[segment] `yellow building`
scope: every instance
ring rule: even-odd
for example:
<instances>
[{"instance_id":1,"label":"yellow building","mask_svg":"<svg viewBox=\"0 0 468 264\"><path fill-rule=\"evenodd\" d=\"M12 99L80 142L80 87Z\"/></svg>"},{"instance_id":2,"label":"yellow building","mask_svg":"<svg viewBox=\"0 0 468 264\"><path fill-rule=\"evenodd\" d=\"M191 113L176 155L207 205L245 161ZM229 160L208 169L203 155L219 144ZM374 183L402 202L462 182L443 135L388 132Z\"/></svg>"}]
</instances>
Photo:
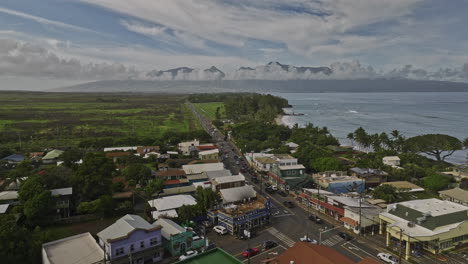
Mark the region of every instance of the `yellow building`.
<instances>
[{"instance_id":1,"label":"yellow building","mask_svg":"<svg viewBox=\"0 0 468 264\"><path fill-rule=\"evenodd\" d=\"M386 233L386 245L392 247L392 240L401 242L404 246L405 258L408 260L412 251L422 249L435 254L452 249L463 244L468 243L468 207L453 202L440 200L434 198L430 199L426 199L409 201L387 205L387 210L379 215L380 221L380 234Z\"/></svg>"}]
</instances>

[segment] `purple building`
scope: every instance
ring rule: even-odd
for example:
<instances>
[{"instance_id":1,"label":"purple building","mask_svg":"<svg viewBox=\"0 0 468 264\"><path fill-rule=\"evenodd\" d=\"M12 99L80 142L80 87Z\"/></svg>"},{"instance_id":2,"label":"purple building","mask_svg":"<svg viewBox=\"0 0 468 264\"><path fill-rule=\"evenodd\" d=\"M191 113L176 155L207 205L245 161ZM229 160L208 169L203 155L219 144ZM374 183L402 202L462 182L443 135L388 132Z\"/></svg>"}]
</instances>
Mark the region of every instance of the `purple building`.
<instances>
[{"instance_id":1,"label":"purple building","mask_svg":"<svg viewBox=\"0 0 468 264\"><path fill-rule=\"evenodd\" d=\"M104 250L107 259L112 263L120 264L121 263L141 264L146 263L154 263L158 262L162 259L163 253L161 233L161 226L154 226L149 223L140 216L127 214L118 220L112 225L103 230L97 234L99 240L99 244Z\"/></svg>"}]
</instances>

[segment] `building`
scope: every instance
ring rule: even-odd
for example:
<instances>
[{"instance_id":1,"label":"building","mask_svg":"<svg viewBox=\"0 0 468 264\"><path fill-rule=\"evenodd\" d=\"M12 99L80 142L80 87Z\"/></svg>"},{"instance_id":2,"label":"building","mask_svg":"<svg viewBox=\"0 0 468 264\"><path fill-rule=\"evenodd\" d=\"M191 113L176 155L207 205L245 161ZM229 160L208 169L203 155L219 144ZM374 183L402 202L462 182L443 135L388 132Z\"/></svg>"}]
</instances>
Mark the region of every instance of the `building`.
<instances>
[{"instance_id":1,"label":"building","mask_svg":"<svg viewBox=\"0 0 468 264\"><path fill-rule=\"evenodd\" d=\"M131 259L133 263L145 263L150 262L155 263L160 261L163 255L162 245L161 226L154 226L149 223L140 216L127 214L108 227L97 234L99 241L99 245L105 250L106 259L113 263L128 263Z\"/></svg>"},{"instance_id":2,"label":"building","mask_svg":"<svg viewBox=\"0 0 468 264\"><path fill-rule=\"evenodd\" d=\"M357 167L349 169L351 176L355 176L365 181L365 187L367 188L372 187L376 187L382 183L387 182L388 175L389 174L384 171L378 170L379 169L365 168L359 168Z\"/></svg>"},{"instance_id":3,"label":"building","mask_svg":"<svg viewBox=\"0 0 468 264\"><path fill-rule=\"evenodd\" d=\"M377 233L379 226L379 214L384 210L377 206L372 206L363 202L360 209L359 206L344 206L344 217L340 218L346 228L351 230L357 234L359 233L359 224L360 222L361 231L365 233L370 233L374 234Z\"/></svg>"},{"instance_id":4,"label":"building","mask_svg":"<svg viewBox=\"0 0 468 264\"><path fill-rule=\"evenodd\" d=\"M16 191L3 191L1 192L0 193L0 202L5 204L11 204L13 205L18 204L18 192Z\"/></svg>"},{"instance_id":5,"label":"building","mask_svg":"<svg viewBox=\"0 0 468 264\"><path fill-rule=\"evenodd\" d=\"M461 181L464 178L468 178L468 165L461 165L459 166L451 167L449 171L443 172L442 173L444 174L454 176L457 181Z\"/></svg>"},{"instance_id":6,"label":"building","mask_svg":"<svg viewBox=\"0 0 468 264\"><path fill-rule=\"evenodd\" d=\"M13 154L11 155L10 155L1 159L2 160L6 161L10 164L18 164L26 159L25 158L23 155L17 154Z\"/></svg>"},{"instance_id":7,"label":"building","mask_svg":"<svg viewBox=\"0 0 468 264\"><path fill-rule=\"evenodd\" d=\"M224 168L224 164L219 162L217 163L197 164L183 165L182 168L186 173L187 175L192 174L197 174L210 171L216 171L223 170Z\"/></svg>"},{"instance_id":8,"label":"building","mask_svg":"<svg viewBox=\"0 0 468 264\"><path fill-rule=\"evenodd\" d=\"M386 156L382 158L382 161L385 166L386 165L394 167L399 167L400 165L400 158L397 156Z\"/></svg>"},{"instance_id":9,"label":"building","mask_svg":"<svg viewBox=\"0 0 468 264\"><path fill-rule=\"evenodd\" d=\"M200 145L200 143L198 139L195 139L191 141L182 142L178 144L178 148L181 153L185 156L189 156L191 151L190 147L195 147Z\"/></svg>"},{"instance_id":10,"label":"building","mask_svg":"<svg viewBox=\"0 0 468 264\"><path fill-rule=\"evenodd\" d=\"M158 146L138 146L136 149L136 154L137 152L140 156L144 156L149 153L159 153L160 149L160 147Z\"/></svg>"},{"instance_id":11,"label":"building","mask_svg":"<svg viewBox=\"0 0 468 264\"><path fill-rule=\"evenodd\" d=\"M51 194L54 198L55 204L55 210L57 218L65 218L70 217L70 208L73 191L72 187L67 187L69 188L65 188L55 189L51 190Z\"/></svg>"},{"instance_id":12,"label":"building","mask_svg":"<svg viewBox=\"0 0 468 264\"><path fill-rule=\"evenodd\" d=\"M417 249L425 250L435 254L443 252L468 243L468 207L448 201L440 200L433 198L429 199L415 200L397 203L388 205L386 210L380 214L380 224L379 233L386 233L386 246L393 246L396 241L402 241L406 244L405 249L405 258L409 260L411 250Z\"/></svg>"},{"instance_id":13,"label":"building","mask_svg":"<svg viewBox=\"0 0 468 264\"><path fill-rule=\"evenodd\" d=\"M244 175L240 174L238 175L232 176L218 177L211 180L211 183L213 191L219 192L220 190L225 189L231 188L240 187L245 185L245 179Z\"/></svg>"},{"instance_id":14,"label":"building","mask_svg":"<svg viewBox=\"0 0 468 264\"><path fill-rule=\"evenodd\" d=\"M272 184L279 186L280 189L290 190L291 189L296 189L300 187L307 182L311 180L309 176L305 174L305 168L302 164L297 164L297 159L295 163L290 158L283 158L275 164L273 164L268 174L269 180Z\"/></svg>"},{"instance_id":15,"label":"building","mask_svg":"<svg viewBox=\"0 0 468 264\"><path fill-rule=\"evenodd\" d=\"M270 201L266 199L262 196L257 194L252 186L248 185L245 186L226 189L222 189L220 193L223 200L223 204L221 208L208 211L207 215L212 224L225 226L230 234L235 234L247 229L256 229L269 223L270 221L271 210Z\"/></svg>"},{"instance_id":16,"label":"building","mask_svg":"<svg viewBox=\"0 0 468 264\"><path fill-rule=\"evenodd\" d=\"M163 239L163 246L166 251L170 253L171 256L178 256L184 254L186 251L199 249L205 245L205 238L199 237L193 232L191 228L184 228L179 225L171 220L162 218L154 222L153 225L154 227L160 226Z\"/></svg>"},{"instance_id":17,"label":"building","mask_svg":"<svg viewBox=\"0 0 468 264\"><path fill-rule=\"evenodd\" d=\"M272 154L271 156L268 156L254 157L253 162L258 171L270 171L271 168L273 164L276 164L277 162L276 160L272 158Z\"/></svg>"},{"instance_id":18,"label":"building","mask_svg":"<svg viewBox=\"0 0 468 264\"><path fill-rule=\"evenodd\" d=\"M219 248L215 248L201 253L193 257L177 262L177 264L232 264L241 264L244 262L242 262L233 256L223 250Z\"/></svg>"},{"instance_id":19,"label":"building","mask_svg":"<svg viewBox=\"0 0 468 264\"><path fill-rule=\"evenodd\" d=\"M151 207L157 209L151 213L154 220L164 217L174 218L178 216L176 210L184 205L193 205L197 204L195 198L190 195L182 194L180 195L176 195L164 197L148 201L148 203Z\"/></svg>"},{"instance_id":20,"label":"building","mask_svg":"<svg viewBox=\"0 0 468 264\"><path fill-rule=\"evenodd\" d=\"M200 151L198 154L200 159L203 160L218 160L219 158L219 149L214 149L210 150Z\"/></svg>"},{"instance_id":21,"label":"building","mask_svg":"<svg viewBox=\"0 0 468 264\"><path fill-rule=\"evenodd\" d=\"M315 182L319 185L325 190L338 194L352 192L356 192L360 193L364 192L365 188L365 183L363 179L359 179L358 177L354 176L342 175L345 173L339 172L327 172L320 172L322 173L313 174L313 178Z\"/></svg>"},{"instance_id":22,"label":"building","mask_svg":"<svg viewBox=\"0 0 468 264\"><path fill-rule=\"evenodd\" d=\"M468 191L457 187L458 188L451 189L449 190L439 191L439 194L442 199L461 204L461 205L468 206Z\"/></svg>"},{"instance_id":23,"label":"building","mask_svg":"<svg viewBox=\"0 0 468 264\"><path fill-rule=\"evenodd\" d=\"M293 142L288 142L284 144L286 145L284 146L288 146L290 150L291 153L295 153L297 150L299 146L299 145Z\"/></svg>"},{"instance_id":24,"label":"building","mask_svg":"<svg viewBox=\"0 0 468 264\"><path fill-rule=\"evenodd\" d=\"M169 188L185 186L189 185L189 182L187 178L186 174L184 170L180 170L174 169L175 170L159 171L156 174L157 177L162 179L164 182L164 188Z\"/></svg>"},{"instance_id":25,"label":"building","mask_svg":"<svg viewBox=\"0 0 468 264\"><path fill-rule=\"evenodd\" d=\"M210 181L211 180L220 177L230 176L233 174L229 171L231 170L223 169L221 170L213 171L209 171L205 172L205 173Z\"/></svg>"},{"instance_id":26,"label":"building","mask_svg":"<svg viewBox=\"0 0 468 264\"><path fill-rule=\"evenodd\" d=\"M10 204L0 204L0 214L3 214L7 213L8 210L10 206Z\"/></svg>"},{"instance_id":27,"label":"building","mask_svg":"<svg viewBox=\"0 0 468 264\"><path fill-rule=\"evenodd\" d=\"M381 262L379 262L368 257L358 262L355 262L346 256L340 253L334 249L327 246L314 244L306 242L297 242L280 255L269 260L265 263L274 264L308 264L312 263L323 264L365 264L377 264Z\"/></svg>"},{"instance_id":28,"label":"building","mask_svg":"<svg viewBox=\"0 0 468 264\"><path fill-rule=\"evenodd\" d=\"M43 163L47 164L56 163L59 159L60 155L61 155L65 152L60 150L54 149L46 154L42 159Z\"/></svg>"},{"instance_id":29,"label":"building","mask_svg":"<svg viewBox=\"0 0 468 264\"><path fill-rule=\"evenodd\" d=\"M42 264L67 264L71 263L78 264L104 264L104 251L99 246L96 241L89 232L42 244Z\"/></svg>"},{"instance_id":30,"label":"building","mask_svg":"<svg viewBox=\"0 0 468 264\"><path fill-rule=\"evenodd\" d=\"M393 181L395 182L391 182L381 183L383 184L390 185L394 187L399 191L410 192L423 192L424 190L425 189L412 183L407 181Z\"/></svg>"},{"instance_id":31,"label":"building","mask_svg":"<svg viewBox=\"0 0 468 264\"><path fill-rule=\"evenodd\" d=\"M104 152L115 152L113 151L127 152L136 151L138 147L139 146L129 146L125 147L114 147L104 148Z\"/></svg>"}]
</instances>

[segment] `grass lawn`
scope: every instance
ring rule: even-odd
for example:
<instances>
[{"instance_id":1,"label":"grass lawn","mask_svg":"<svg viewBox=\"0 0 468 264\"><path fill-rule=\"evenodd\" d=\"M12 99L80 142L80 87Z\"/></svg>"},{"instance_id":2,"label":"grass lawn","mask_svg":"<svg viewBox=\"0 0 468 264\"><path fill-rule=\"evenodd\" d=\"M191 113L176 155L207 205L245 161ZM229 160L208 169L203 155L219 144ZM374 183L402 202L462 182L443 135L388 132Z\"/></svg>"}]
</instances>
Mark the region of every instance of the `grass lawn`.
<instances>
[{"instance_id":1,"label":"grass lawn","mask_svg":"<svg viewBox=\"0 0 468 264\"><path fill-rule=\"evenodd\" d=\"M220 110L220 118L222 119L226 118L225 114L224 103L222 102L212 102L208 103L195 103L193 104L197 111L212 120L217 119L216 116L216 111L219 106Z\"/></svg>"},{"instance_id":2,"label":"grass lawn","mask_svg":"<svg viewBox=\"0 0 468 264\"><path fill-rule=\"evenodd\" d=\"M146 138L156 138L167 132L187 132L201 129L196 119L184 103L186 95L115 93L57 93L2 91L0 95L0 144L11 147L17 147L21 138L23 148L30 149L39 149L47 147L65 147L78 145L80 141L88 139L111 138L115 140L131 137Z\"/></svg>"}]
</instances>

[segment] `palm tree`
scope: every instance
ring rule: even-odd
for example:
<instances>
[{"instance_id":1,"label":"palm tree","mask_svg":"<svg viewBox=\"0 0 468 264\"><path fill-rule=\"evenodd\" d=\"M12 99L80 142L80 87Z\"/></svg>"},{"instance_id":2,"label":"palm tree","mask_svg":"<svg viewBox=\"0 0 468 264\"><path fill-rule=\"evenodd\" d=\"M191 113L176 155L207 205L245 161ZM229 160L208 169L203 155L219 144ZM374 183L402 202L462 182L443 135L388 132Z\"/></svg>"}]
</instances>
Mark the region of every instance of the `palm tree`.
<instances>
[{"instance_id":1,"label":"palm tree","mask_svg":"<svg viewBox=\"0 0 468 264\"><path fill-rule=\"evenodd\" d=\"M348 139L350 140L353 147L354 147L354 142L355 138L354 140L354 134L352 133L348 133L347 138Z\"/></svg>"}]
</instances>

